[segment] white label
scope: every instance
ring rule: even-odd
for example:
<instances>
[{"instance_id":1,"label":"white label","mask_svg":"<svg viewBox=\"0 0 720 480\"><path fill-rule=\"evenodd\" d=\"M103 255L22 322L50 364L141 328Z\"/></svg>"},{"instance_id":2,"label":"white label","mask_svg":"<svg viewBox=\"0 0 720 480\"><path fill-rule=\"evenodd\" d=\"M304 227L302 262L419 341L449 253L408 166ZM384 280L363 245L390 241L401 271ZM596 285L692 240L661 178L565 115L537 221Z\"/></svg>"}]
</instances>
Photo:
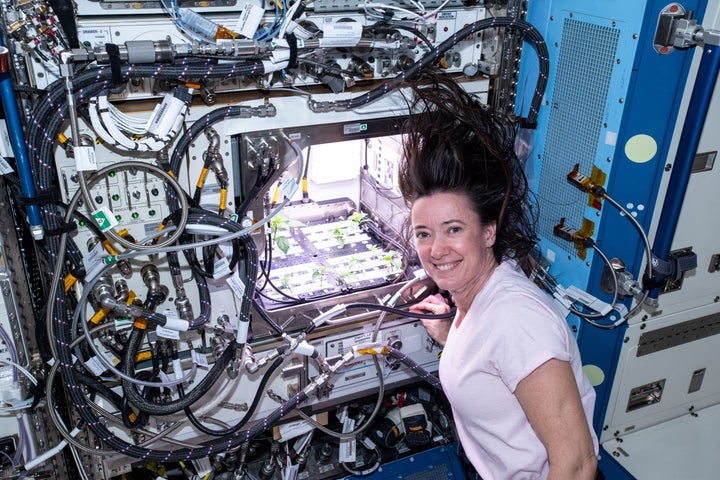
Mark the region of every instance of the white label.
<instances>
[{"instance_id":1,"label":"white label","mask_svg":"<svg viewBox=\"0 0 720 480\"><path fill-rule=\"evenodd\" d=\"M617 132L607 131L606 134L605 139L605 143L610 146L616 146L617 142L617 138L618 136Z\"/></svg>"},{"instance_id":2,"label":"white label","mask_svg":"<svg viewBox=\"0 0 720 480\"><path fill-rule=\"evenodd\" d=\"M292 23L296 25L295 26L292 30L288 27L288 31L292 31L296 36L296 37L307 40L308 39L312 38L313 35L314 34L302 26L293 22Z\"/></svg>"},{"instance_id":3,"label":"white label","mask_svg":"<svg viewBox=\"0 0 720 480\"><path fill-rule=\"evenodd\" d=\"M91 356L85 363L85 365L94 375L99 376L108 369L102 364L102 362L95 356Z\"/></svg>"},{"instance_id":4,"label":"white label","mask_svg":"<svg viewBox=\"0 0 720 480\"><path fill-rule=\"evenodd\" d=\"M99 242L89 251L88 255L83 256L83 262L86 272L92 272L96 267L102 263L103 249L101 242Z\"/></svg>"},{"instance_id":5,"label":"white label","mask_svg":"<svg viewBox=\"0 0 720 480\"><path fill-rule=\"evenodd\" d=\"M121 330L129 328L133 326L133 320L128 318L116 318L115 321L115 326L116 330Z\"/></svg>"},{"instance_id":6,"label":"white label","mask_svg":"<svg viewBox=\"0 0 720 480\"><path fill-rule=\"evenodd\" d=\"M291 199L297 190L298 186L294 178L289 177L281 184L280 189L283 194L286 198Z\"/></svg>"},{"instance_id":7,"label":"white label","mask_svg":"<svg viewBox=\"0 0 720 480\"><path fill-rule=\"evenodd\" d=\"M118 225L118 222L110 209L106 207L100 207L92 213L93 220L94 220L102 232L108 231Z\"/></svg>"},{"instance_id":8,"label":"white label","mask_svg":"<svg viewBox=\"0 0 720 480\"><path fill-rule=\"evenodd\" d=\"M339 451L339 461L344 463L356 461L356 438L344 440L340 440ZM351 432L355 427L355 423L354 419L347 417L343 423L343 433Z\"/></svg>"},{"instance_id":9,"label":"white label","mask_svg":"<svg viewBox=\"0 0 720 480\"><path fill-rule=\"evenodd\" d=\"M230 265L227 259L224 257L217 261L214 265L214 269L213 278L217 279L222 278L233 273L230 269Z\"/></svg>"},{"instance_id":10,"label":"white label","mask_svg":"<svg viewBox=\"0 0 720 480\"><path fill-rule=\"evenodd\" d=\"M111 364L116 367L119 362L120 364L120 359L112 353L108 351L106 351L102 353L103 357Z\"/></svg>"},{"instance_id":11,"label":"white label","mask_svg":"<svg viewBox=\"0 0 720 480\"><path fill-rule=\"evenodd\" d=\"M300 465L296 464L295 465L291 465L285 468L285 469L283 473L283 480L296 480L299 472Z\"/></svg>"},{"instance_id":12,"label":"white label","mask_svg":"<svg viewBox=\"0 0 720 480\"><path fill-rule=\"evenodd\" d=\"M197 351L197 350L193 349L191 354L192 360L199 368L203 368L208 369L209 367L208 361L206 355Z\"/></svg>"},{"instance_id":13,"label":"white label","mask_svg":"<svg viewBox=\"0 0 720 480\"><path fill-rule=\"evenodd\" d=\"M98 169L97 160L96 160L94 147L90 146L73 146L73 152L77 171L97 171Z\"/></svg>"},{"instance_id":14,"label":"white label","mask_svg":"<svg viewBox=\"0 0 720 480\"><path fill-rule=\"evenodd\" d=\"M323 38L320 39L320 47L352 47L358 44L362 35L362 25L356 21L335 21L330 17L326 17L322 26L323 32Z\"/></svg>"},{"instance_id":15,"label":"white label","mask_svg":"<svg viewBox=\"0 0 720 480\"><path fill-rule=\"evenodd\" d=\"M180 336L179 331L174 330L166 328L162 326L158 325L156 328L156 333L158 337L175 340L179 340Z\"/></svg>"},{"instance_id":16,"label":"white label","mask_svg":"<svg viewBox=\"0 0 720 480\"><path fill-rule=\"evenodd\" d=\"M279 441L286 442L292 439L300 436L309 432L315 428L313 426L304 420L296 421L281 425L278 428L280 435ZM316 419L315 414L310 418Z\"/></svg>"},{"instance_id":17,"label":"white label","mask_svg":"<svg viewBox=\"0 0 720 480\"><path fill-rule=\"evenodd\" d=\"M15 153L12 150L6 123L4 119L0 119L0 157L13 158Z\"/></svg>"},{"instance_id":18,"label":"white label","mask_svg":"<svg viewBox=\"0 0 720 480\"><path fill-rule=\"evenodd\" d=\"M235 31L247 38L252 39L256 32L265 10L256 5L250 3L246 3L235 27Z\"/></svg>"},{"instance_id":19,"label":"white label","mask_svg":"<svg viewBox=\"0 0 720 480\"><path fill-rule=\"evenodd\" d=\"M226 282L229 286L237 298L243 300L245 291L245 286L241 279L237 275L233 275L227 278Z\"/></svg>"},{"instance_id":20,"label":"white label","mask_svg":"<svg viewBox=\"0 0 720 480\"><path fill-rule=\"evenodd\" d=\"M184 372L182 366L181 361L178 357L178 359L173 359L172 363L173 367L173 373L176 381L182 378L184 374Z\"/></svg>"},{"instance_id":21,"label":"white label","mask_svg":"<svg viewBox=\"0 0 720 480\"><path fill-rule=\"evenodd\" d=\"M10 174L14 173L14 170L11 165L2 157L4 156L0 156L0 175L3 175Z\"/></svg>"}]
</instances>

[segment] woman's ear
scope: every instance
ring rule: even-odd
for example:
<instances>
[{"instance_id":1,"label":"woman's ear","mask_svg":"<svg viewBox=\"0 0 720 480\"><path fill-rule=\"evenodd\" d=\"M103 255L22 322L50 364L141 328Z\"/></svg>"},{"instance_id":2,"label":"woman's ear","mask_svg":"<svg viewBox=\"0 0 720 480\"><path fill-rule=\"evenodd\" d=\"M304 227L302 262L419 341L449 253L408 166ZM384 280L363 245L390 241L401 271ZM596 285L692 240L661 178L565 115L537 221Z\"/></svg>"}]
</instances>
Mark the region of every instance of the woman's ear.
<instances>
[{"instance_id":1,"label":"woman's ear","mask_svg":"<svg viewBox=\"0 0 720 480\"><path fill-rule=\"evenodd\" d=\"M485 243L488 248L492 248L494 246L496 239L497 222L491 222L482 226L485 237Z\"/></svg>"}]
</instances>

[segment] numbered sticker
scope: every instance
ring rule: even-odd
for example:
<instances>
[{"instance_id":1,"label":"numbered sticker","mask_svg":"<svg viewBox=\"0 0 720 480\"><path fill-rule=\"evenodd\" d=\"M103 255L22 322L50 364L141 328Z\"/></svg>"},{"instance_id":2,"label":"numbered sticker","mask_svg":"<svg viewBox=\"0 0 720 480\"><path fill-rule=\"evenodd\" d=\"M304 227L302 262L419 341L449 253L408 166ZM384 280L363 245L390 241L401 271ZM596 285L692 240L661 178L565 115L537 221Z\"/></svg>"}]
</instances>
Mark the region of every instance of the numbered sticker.
<instances>
[{"instance_id":1,"label":"numbered sticker","mask_svg":"<svg viewBox=\"0 0 720 480\"><path fill-rule=\"evenodd\" d=\"M115 217L111 211L106 207L101 207L92 214L93 219L98 226L102 232L108 231L118 225L118 223Z\"/></svg>"}]
</instances>

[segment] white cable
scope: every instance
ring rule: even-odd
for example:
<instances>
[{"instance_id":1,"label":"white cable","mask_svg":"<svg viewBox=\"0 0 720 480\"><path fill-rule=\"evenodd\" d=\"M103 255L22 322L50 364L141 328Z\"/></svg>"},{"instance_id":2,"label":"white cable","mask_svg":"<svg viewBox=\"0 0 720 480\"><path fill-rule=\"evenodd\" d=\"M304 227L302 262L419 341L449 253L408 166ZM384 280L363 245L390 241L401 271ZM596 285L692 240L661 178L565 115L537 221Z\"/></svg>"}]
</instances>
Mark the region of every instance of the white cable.
<instances>
[{"instance_id":1,"label":"white cable","mask_svg":"<svg viewBox=\"0 0 720 480\"><path fill-rule=\"evenodd\" d=\"M97 110L97 97L90 98L88 110L92 126L97 136L101 138L105 143L116 147L117 143L103 125L102 121L100 119L99 114Z\"/></svg>"},{"instance_id":2,"label":"white cable","mask_svg":"<svg viewBox=\"0 0 720 480\"><path fill-rule=\"evenodd\" d=\"M16 362L9 360L0 358L0 364L4 364L6 365L15 367L19 371L25 375L34 385L39 384L37 380L31 372L24 367L20 365Z\"/></svg>"},{"instance_id":3,"label":"white cable","mask_svg":"<svg viewBox=\"0 0 720 480\"><path fill-rule=\"evenodd\" d=\"M422 2L417 1L413 0L405 0L405 3L408 3L416 8L419 12L423 13L427 11L422 3Z\"/></svg>"},{"instance_id":4,"label":"white cable","mask_svg":"<svg viewBox=\"0 0 720 480\"><path fill-rule=\"evenodd\" d=\"M89 111L92 125L101 139L121 150L146 152L162 150L171 141L175 138L180 131L187 112L187 105L170 94L166 94L162 102L156 106L150 118L144 119L126 114L121 111L110 102L106 94L91 98ZM163 123L164 127L158 131L151 134L150 130L151 122L162 108L167 113L167 105L179 102L183 105L174 105L177 113L170 116L170 121ZM131 139L134 136L142 136L137 140Z\"/></svg>"},{"instance_id":5,"label":"white cable","mask_svg":"<svg viewBox=\"0 0 720 480\"><path fill-rule=\"evenodd\" d=\"M287 11L287 13L282 25L277 35L277 38L281 39L285 37L288 26L294 23L292 19L302 2L301 0L297 0Z\"/></svg>"},{"instance_id":6,"label":"white cable","mask_svg":"<svg viewBox=\"0 0 720 480\"><path fill-rule=\"evenodd\" d=\"M423 23L427 23L427 19L423 16L411 11L404 8L391 5L377 3L363 2L363 7L366 13L371 16L378 18L384 18L384 15L379 14L372 11L372 9L376 9L382 11L385 9L389 9L398 11L410 17L411 18L401 18L401 20L407 20L412 19L419 22Z\"/></svg>"},{"instance_id":7,"label":"white cable","mask_svg":"<svg viewBox=\"0 0 720 480\"><path fill-rule=\"evenodd\" d=\"M32 470L43 464L51 458L57 454L68 444L67 440L62 440L59 444L47 451L41 455L25 463L24 468L28 471ZM80 432L79 428L75 427L69 434L70 436L75 437Z\"/></svg>"},{"instance_id":8,"label":"white cable","mask_svg":"<svg viewBox=\"0 0 720 480\"><path fill-rule=\"evenodd\" d=\"M448 4L450 0L445 0L443 3L434 10L433 11L424 13L424 17L427 19L433 17L438 13Z\"/></svg>"},{"instance_id":9,"label":"white cable","mask_svg":"<svg viewBox=\"0 0 720 480\"><path fill-rule=\"evenodd\" d=\"M130 151L137 150L137 143L133 141L120 131L120 129L114 123L109 112L108 101L107 96L100 96L98 99L97 106L100 119L107 132L111 135L118 145L121 146Z\"/></svg>"}]
</instances>

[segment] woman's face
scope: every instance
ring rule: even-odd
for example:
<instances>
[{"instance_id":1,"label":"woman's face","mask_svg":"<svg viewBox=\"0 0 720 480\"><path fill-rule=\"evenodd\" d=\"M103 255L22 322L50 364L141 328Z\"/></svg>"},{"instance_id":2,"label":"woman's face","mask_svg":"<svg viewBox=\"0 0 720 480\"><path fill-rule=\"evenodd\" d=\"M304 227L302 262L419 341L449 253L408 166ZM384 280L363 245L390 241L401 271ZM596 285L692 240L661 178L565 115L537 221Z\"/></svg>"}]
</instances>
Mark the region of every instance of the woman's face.
<instances>
[{"instance_id":1,"label":"woman's face","mask_svg":"<svg viewBox=\"0 0 720 480\"><path fill-rule=\"evenodd\" d=\"M417 252L425 270L441 289L450 291L458 302L458 296L467 295L470 302L496 265L492 250L495 240L495 222L482 226L479 216L474 210L466 195L452 192L441 192L417 199L412 205L411 219Z\"/></svg>"}]
</instances>

